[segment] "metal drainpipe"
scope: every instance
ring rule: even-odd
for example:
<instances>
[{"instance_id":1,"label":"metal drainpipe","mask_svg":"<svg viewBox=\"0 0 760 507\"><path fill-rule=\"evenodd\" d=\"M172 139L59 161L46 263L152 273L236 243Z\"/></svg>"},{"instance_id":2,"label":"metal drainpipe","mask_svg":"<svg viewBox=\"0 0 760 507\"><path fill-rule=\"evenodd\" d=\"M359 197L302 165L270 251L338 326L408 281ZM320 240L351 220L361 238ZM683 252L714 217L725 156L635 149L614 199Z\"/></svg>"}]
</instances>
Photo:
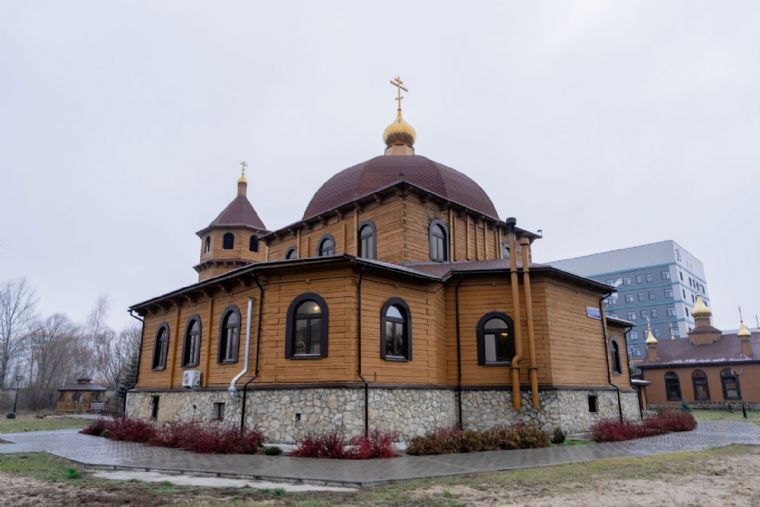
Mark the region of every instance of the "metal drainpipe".
<instances>
[{"instance_id":1,"label":"metal drainpipe","mask_svg":"<svg viewBox=\"0 0 760 507\"><path fill-rule=\"evenodd\" d=\"M362 266L359 271L359 276L357 284L357 355L357 370L358 376L364 385L364 436L367 437L369 432L368 396L368 387L369 385L362 372L362 292L361 290L364 272L364 267Z\"/></svg>"},{"instance_id":2,"label":"metal drainpipe","mask_svg":"<svg viewBox=\"0 0 760 507\"><path fill-rule=\"evenodd\" d=\"M248 301L246 315L246 334L244 358L244 362L243 369L233 377L228 388L228 393L234 396L237 391L236 385L239 380L247 373L250 353L250 338L251 322L253 298L248 297Z\"/></svg>"},{"instance_id":3,"label":"metal drainpipe","mask_svg":"<svg viewBox=\"0 0 760 507\"><path fill-rule=\"evenodd\" d=\"M512 293L514 321L514 329L515 355L511 362L512 405L514 410L521 410L521 396L519 363L523 358L521 325L519 295L519 283L516 264L517 262L516 239L516 219L511 217L506 220L506 224L510 249L510 282Z\"/></svg>"},{"instance_id":4,"label":"metal drainpipe","mask_svg":"<svg viewBox=\"0 0 760 507\"><path fill-rule=\"evenodd\" d=\"M636 391L639 398L639 409L642 420L644 416L643 411L643 407L641 402L640 391L639 389L633 387L632 380L630 363L630 359L627 346L628 340L628 336L630 332L634 326L630 326L625 329L623 336L624 346L626 353L626 357L628 358L626 366L627 368L629 383Z\"/></svg>"},{"instance_id":5,"label":"metal drainpipe","mask_svg":"<svg viewBox=\"0 0 760 507\"><path fill-rule=\"evenodd\" d=\"M457 362L457 387L458 409L458 427L463 430L462 390L462 372L461 349L460 313L460 287L462 283L462 277L459 277L455 288L455 308L456 330Z\"/></svg>"},{"instance_id":6,"label":"metal drainpipe","mask_svg":"<svg viewBox=\"0 0 760 507\"><path fill-rule=\"evenodd\" d=\"M257 339L255 365L254 375L244 384L241 411L240 430L241 434L244 430L247 402L247 394L248 386L258 378L259 374L259 367L260 349L262 329L262 324L264 300L264 288L260 283L258 277L256 277L255 282L259 289L260 294L259 301L259 307L257 329Z\"/></svg>"},{"instance_id":7,"label":"metal drainpipe","mask_svg":"<svg viewBox=\"0 0 760 507\"><path fill-rule=\"evenodd\" d=\"M140 366L141 362L144 337L145 322L143 318L138 317L133 314L133 310L129 308L128 312L131 317L141 322L141 336L138 354L137 373L139 379ZM123 418L126 418L126 408L127 392L138 384L135 383L128 387L125 391L123 406Z\"/></svg>"},{"instance_id":8,"label":"metal drainpipe","mask_svg":"<svg viewBox=\"0 0 760 507\"><path fill-rule=\"evenodd\" d=\"M623 422L623 415L621 397L620 388L612 382L611 377L608 342L608 338L606 324L606 315L603 309L603 300L613 293L608 293L600 298L598 306L600 311L600 320L602 328L605 354L605 360L607 371L608 384L616 390L619 415L620 422Z\"/></svg>"}]
</instances>

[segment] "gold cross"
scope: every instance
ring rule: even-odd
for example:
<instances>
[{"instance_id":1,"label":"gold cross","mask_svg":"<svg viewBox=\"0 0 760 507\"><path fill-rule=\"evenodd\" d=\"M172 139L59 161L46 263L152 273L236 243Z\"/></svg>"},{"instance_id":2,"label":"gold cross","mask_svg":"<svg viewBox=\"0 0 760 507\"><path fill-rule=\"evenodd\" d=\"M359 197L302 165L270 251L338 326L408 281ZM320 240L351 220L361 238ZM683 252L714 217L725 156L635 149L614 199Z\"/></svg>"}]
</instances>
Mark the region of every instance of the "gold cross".
<instances>
[{"instance_id":1,"label":"gold cross","mask_svg":"<svg viewBox=\"0 0 760 507\"><path fill-rule=\"evenodd\" d=\"M401 94L401 90L408 92L407 88L402 85L404 84L398 75L394 80L390 80L390 84L397 87L397 96L395 100L398 102L397 111L401 112L401 101L404 97Z\"/></svg>"},{"instance_id":2,"label":"gold cross","mask_svg":"<svg viewBox=\"0 0 760 507\"><path fill-rule=\"evenodd\" d=\"M247 167L247 163L245 161L241 161L240 163L241 167L241 172L243 177L245 176L245 172Z\"/></svg>"},{"instance_id":3,"label":"gold cross","mask_svg":"<svg viewBox=\"0 0 760 507\"><path fill-rule=\"evenodd\" d=\"M651 330L651 324L650 317L648 316L646 317L648 328L648 330Z\"/></svg>"},{"instance_id":4,"label":"gold cross","mask_svg":"<svg viewBox=\"0 0 760 507\"><path fill-rule=\"evenodd\" d=\"M738 309L740 318L740 322L744 323L743 322L743 319L741 306L739 306Z\"/></svg>"}]
</instances>

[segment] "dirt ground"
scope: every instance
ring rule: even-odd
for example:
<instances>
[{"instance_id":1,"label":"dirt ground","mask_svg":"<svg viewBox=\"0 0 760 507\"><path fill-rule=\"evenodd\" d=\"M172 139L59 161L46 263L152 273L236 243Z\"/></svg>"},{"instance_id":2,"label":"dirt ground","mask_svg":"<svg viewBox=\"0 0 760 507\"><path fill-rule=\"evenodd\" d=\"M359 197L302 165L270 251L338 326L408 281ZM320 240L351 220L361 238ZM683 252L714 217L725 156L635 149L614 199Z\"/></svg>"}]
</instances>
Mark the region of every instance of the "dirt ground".
<instances>
[{"instance_id":1,"label":"dirt ground","mask_svg":"<svg viewBox=\"0 0 760 507\"><path fill-rule=\"evenodd\" d=\"M37 474L0 472L0 505L26 506L51 505L302 505L314 506L361 505L483 506L506 505L556 506L635 505L704 505L739 506L760 505L760 481L756 481L760 463L760 447L732 446L698 453L680 453L642 458L628 458L590 463L417 481L361 490L357 493L286 493L282 490L222 489L179 487L163 483L148 485L140 483L98 480L83 474L81 478L64 479L61 472L53 479Z\"/></svg>"}]
</instances>

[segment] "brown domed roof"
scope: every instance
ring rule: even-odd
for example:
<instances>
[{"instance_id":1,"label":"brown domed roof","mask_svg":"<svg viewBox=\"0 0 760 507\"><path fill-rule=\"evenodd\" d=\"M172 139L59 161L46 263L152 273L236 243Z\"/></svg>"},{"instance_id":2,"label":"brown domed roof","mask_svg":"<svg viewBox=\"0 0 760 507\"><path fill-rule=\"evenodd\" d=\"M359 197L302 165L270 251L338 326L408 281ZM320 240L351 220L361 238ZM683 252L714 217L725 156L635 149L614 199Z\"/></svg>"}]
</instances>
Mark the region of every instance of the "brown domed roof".
<instances>
[{"instance_id":1,"label":"brown domed roof","mask_svg":"<svg viewBox=\"0 0 760 507\"><path fill-rule=\"evenodd\" d=\"M262 231L268 231L250 202L245 195L237 195L228 205L207 227L195 233L200 236L214 228L243 228L254 229Z\"/></svg>"},{"instance_id":2,"label":"brown domed roof","mask_svg":"<svg viewBox=\"0 0 760 507\"><path fill-rule=\"evenodd\" d=\"M494 219L498 220L498 214L491 200L482 188L474 181L463 173L422 156L414 155L382 155L339 172L332 177L315 193L306 209L303 219L308 219L403 181L436 195Z\"/></svg>"}]
</instances>

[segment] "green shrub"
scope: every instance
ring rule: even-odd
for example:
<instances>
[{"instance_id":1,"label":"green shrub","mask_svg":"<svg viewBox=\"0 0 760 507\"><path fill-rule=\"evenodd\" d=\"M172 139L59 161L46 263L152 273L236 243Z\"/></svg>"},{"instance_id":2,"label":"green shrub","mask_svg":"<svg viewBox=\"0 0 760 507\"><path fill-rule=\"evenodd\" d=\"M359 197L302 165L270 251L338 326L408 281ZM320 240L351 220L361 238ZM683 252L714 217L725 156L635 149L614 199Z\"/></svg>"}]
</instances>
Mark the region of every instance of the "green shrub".
<instances>
[{"instance_id":1,"label":"green shrub","mask_svg":"<svg viewBox=\"0 0 760 507\"><path fill-rule=\"evenodd\" d=\"M263 450L265 455L274 456L280 455L283 452L281 448L276 446L269 446L271 447L267 447Z\"/></svg>"},{"instance_id":2,"label":"green shrub","mask_svg":"<svg viewBox=\"0 0 760 507\"><path fill-rule=\"evenodd\" d=\"M551 443L558 445L562 444L564 443L566 439L566 435L564 431L560 428L558 426L554 431L553 435L551 439Z\"/></svg>"},{"instance_id":3,"label":"green shrub","mask_svg":"<svg viewBox=\"0 0 760 507\"><path fill-rule=\"evenodd\" d=\"M14 419L16 418L16 414L13 412L9 412L6 416L7 419Z\"/></svg>"},{"instance_id":4,"label":"green shrub","mask_svg":"<svg viewBox=\"0 0 760 507\"><path fill-rule=\"evenodd\" d=\"M407 447L407 453L414 455L424 455L475 452L479 451L519 449L549 447L549 438L543 431L536 427L522 423L507 427L503 426L480 432L471 430L463 431L457 428L443 428L423 436L413 438Z\"/></svg>"}]
</instances>

